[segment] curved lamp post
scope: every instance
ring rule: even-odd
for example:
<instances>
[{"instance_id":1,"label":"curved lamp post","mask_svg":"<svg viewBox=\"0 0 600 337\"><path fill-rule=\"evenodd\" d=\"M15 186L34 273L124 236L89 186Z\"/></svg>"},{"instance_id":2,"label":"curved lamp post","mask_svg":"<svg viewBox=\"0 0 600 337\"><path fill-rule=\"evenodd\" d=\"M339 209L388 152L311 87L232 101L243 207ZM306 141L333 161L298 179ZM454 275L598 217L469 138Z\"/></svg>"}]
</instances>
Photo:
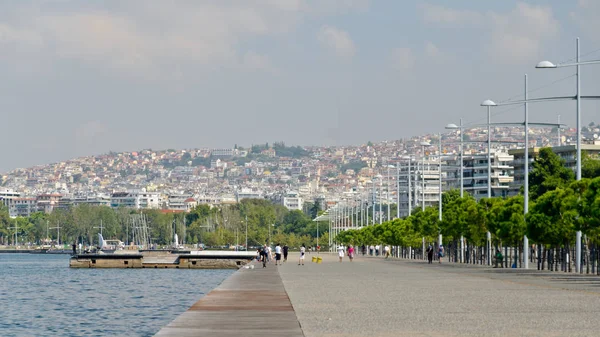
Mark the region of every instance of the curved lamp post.
<instances>
[{"instance_id":1,"label":"curved lamp post","mask_svg":"<svg viewBox=\"0 0 600 337\"><path fill-rule=\"evenodd\" d=\"M565 63L555 64L549 61L542 61L537 64L535 68L542 69L549 69L576 66L576 94L575 98L577 102L576 110L577 145L576 152L576 174L577 180L581 180L581 103L581 95L580 66L582 65L595 64L600 63L600 60L585 61L583 62L580 61L580 48L579 38L576 39L576 62L572 63Z\"/></svg>"}]
</instances>

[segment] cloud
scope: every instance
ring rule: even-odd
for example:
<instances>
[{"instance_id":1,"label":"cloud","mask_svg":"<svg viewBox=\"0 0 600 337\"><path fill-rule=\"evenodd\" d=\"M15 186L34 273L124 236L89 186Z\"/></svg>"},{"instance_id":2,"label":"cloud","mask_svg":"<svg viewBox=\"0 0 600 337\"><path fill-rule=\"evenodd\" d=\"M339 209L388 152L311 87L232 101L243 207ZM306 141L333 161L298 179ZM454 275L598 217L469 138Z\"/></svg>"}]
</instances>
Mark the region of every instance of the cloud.
<instances>
[{"instance_id":1,"label":"cloud","mask_svg":"<svg viewBox=\"0 0 600 337\"><path fill-rule=\"evenodd\" d=\"M95 120L84 123L75 129L75 138L78 143L85 143L83 144L98 142L100 137L101 138L109 132L105 124L99 121Z\"/></svg>"},{"instance_id":2,"label":"cloud","mask_svg":"<svg viewBox=\"0 0 600 337\"><path fill-rule=\"evenodd\" d=\"M597 19L600 17L600 2L589 0L578 0L577 9L570 13L570 17L575 24L579 26L583 33L585 34L586 38L596 42L600 42L600 35L597 34L600 30L600 20Z\"/></svg>"},{"instance_id":3,"label":"cloud","mask_svg":"<svg viewBox=\"0 0 600 337\"><path fill-rule=\"evenodd\" d=\"M354 42L346 31L330 26L324 26L318 33L318 39L323 46L329 49L334 51L337 55L343 58L351 58L355 54L356 48Z\"/></svg>"},{"instance_id":4,"label":"cloud","mask_svg":"<svg viewBox=\"0 0 600 337\"><path fill-rule=\"evenodd\" d=\"M19 19L10 23L0 21L0 55L19 50L43 59L51 58L81 61L118 70L141 71L156 70L165 65L189 61L201 66L240 66L239 62L247 62L246 51L240 48L240 41L250 38L275 36L284 34L295 28L304 15L313 7L302 0L256 0L251 3L234 1L170 2L147 0L142 7L129 3L113 3L107 6L82 5L76 1L70 1L70 6L45 6L42 11L43 2L36 6L16 5L15 13L19 13Z\"/></svg>"},{"instance_id":5,"label":"cloud","mask_svg":"<svg viewBox=\"0 0 600 337\"><path fill-rule=\"evenodd\" d=\"M459 10L436 5L426 4L421 6L424 22L443 25L460 25L469 24L474 25L484 32L489 32L485 43L487 56L494 59L498 62L510 64L536 59L545 42L553 38L558 34L560 26L558 21L555 17L551 7L531 5L523 2L518 2L512 11L504 13L488 12L484 13L468 10Z\"/></svg>"},{"instance_id":6,"label":"cloud","mask_svg":"<svg viewBox=\"0 0 600 337\"><path fill-rule=\"evenodd\" d=\"M420 6L423 13L424 22L431 23L458 24L480 24L483 20L483 14L469 10L458 10L438 5L428 4L423 4Z\"/></svg>"},{"instance_id":7,"label":"cloud","mask_svg":"<svg viewBox=\"0 0 600 337\"><path fill-rule=\"evenodd\" d=\"M272 64L268 56L257 53L253 51L247 51L243 56L241 63L244 69L251 70L257 70L266 71L270 73L278 73L279 71Z\"/></svg>"},{"instance_id":8,"label":"cloud","mask_svg":"<svg viewBox=\"0 0 600 337\"><path fill-rule=\"evenodd\" d=\"M519 63L537 59L544 43L557 35L559 31L559 23L554 17L552 9L549 7L531 5L524 3L518 3L516 7L512 12L503 15L491 14L493 29L490 48L489 49L490 56L506 63Z\"/></svg>"},{"instance_id":9,"label":"cloud","mask_svg":"<svg viewBox=\"0 0 600 337\"><path fill-rule=\"evenodd\" d=\"M415 62L415 57L413 51L409 48L403 47L393 49L391 55L392 67L397 70L403 71L410 70L414 66Z\"/></svg>"},{"instance_id":10,"label":"cloud","mask_svg":"<svg viewBox=\"0 0 600 337\"><path fill-rule=\"evenodd\" d=\"M427 41L425 47L425 54L429 57L435 58L436 57L440 55L440 53L439 49L436 45L429 41Z\"/></svg>"}]
</instances>

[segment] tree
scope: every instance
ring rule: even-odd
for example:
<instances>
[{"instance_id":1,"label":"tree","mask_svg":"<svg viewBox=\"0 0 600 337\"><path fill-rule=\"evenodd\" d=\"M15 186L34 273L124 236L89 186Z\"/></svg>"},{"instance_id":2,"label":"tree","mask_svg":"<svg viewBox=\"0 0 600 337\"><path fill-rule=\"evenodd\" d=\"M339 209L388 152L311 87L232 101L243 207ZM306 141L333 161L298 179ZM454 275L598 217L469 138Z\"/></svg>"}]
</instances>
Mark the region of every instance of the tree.
<instances>
[{"instance_id":1,"label":"tree","mask_svg":"<svg viewBox=\"0 0 600 337\"><path fill-rule=\"evenodd\" d=\"M473 197L469 195L461 198L451 194L442 202L446 204L443 207L443 220L441 226L441 233L446 237L455 239L463 235L468 235L469 231L469 225L475 221L474 219L478 211L478 207L477 203Z\"/></svg>"},{"instance_id":2,"label":"tree","mask_svg":"<svg viewBox=\"0 0 600 337\"><path fill-rule=\"evenodd\" d=\"M574 237L575 230L579 227L577 223L581 220L578 213L579 196L572 188L558 188L544 194L537 199L527 217L527 232L529 237L537 242L555 245L565 244L571 241Z\"/></svg>"},{"instance_id":3,"label":"tree","mask_svg":"<svg viewBox=\"0 0 600 337\"><path fill-rule=\"evenodd\" d=\"M502 203L498 203L492 208L492 212L496 214L496 221L493 223L494 227L489 229L505 243L515 246L519 244L525 235L527 230L523 208L524 202L524 198L521 194L507 199Z\"/></svg>"},{"instance_id":4,"label":"tree","mask_svg":"<svg viewBox=\"0 0 600 337\"><path fill-rule=\"evenodd\" d=\"M576 178L573 171L565 166L565 161L553 152L551 148L542 148L539 153L533 164L533 168L529 175L530 188L529 195L530 199L534 200L549 191L552 191L558 188L567 186L572 181Z\"/></svg>"},{"instance_id":5,"label":"tree","mask_svg":"<svg viewBox=\"0 0 600 337\"><path fill-rule=\"evenodd\" d=\"M583 152L582 157L582 178L595 178L600 176L600 160L597 156L595 157L590 156L587 152Z\"/></svg>"}]
</instances>

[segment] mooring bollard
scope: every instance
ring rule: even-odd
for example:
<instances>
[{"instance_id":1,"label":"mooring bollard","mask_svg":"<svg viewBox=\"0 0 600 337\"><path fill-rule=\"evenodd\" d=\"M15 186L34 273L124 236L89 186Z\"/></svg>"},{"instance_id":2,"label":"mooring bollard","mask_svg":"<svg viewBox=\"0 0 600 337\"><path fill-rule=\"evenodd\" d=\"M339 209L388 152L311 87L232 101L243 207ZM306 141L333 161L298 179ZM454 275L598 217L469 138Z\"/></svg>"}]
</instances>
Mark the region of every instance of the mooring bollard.
<instances>
[{"instance_id":1,"label":"mooring bollard","mask_svg":"<svg viewBox=\"0 0 600 337\"><path fill-rule=\"evenodd\" d=\"M319 257L317 257L317 264L321 264L322 263L322 259L319 255Z\"/></svg>"},{"instance_id":2,"label":"mooring bollard","mask_svg":"<svg viewBox=\"0 0 600 337\"><path fill-rule=\"evenodd\" d=\"M315 256L312 257L312 262L316 262L317 261L317 257Z\"/></svg>"}]
</instances>

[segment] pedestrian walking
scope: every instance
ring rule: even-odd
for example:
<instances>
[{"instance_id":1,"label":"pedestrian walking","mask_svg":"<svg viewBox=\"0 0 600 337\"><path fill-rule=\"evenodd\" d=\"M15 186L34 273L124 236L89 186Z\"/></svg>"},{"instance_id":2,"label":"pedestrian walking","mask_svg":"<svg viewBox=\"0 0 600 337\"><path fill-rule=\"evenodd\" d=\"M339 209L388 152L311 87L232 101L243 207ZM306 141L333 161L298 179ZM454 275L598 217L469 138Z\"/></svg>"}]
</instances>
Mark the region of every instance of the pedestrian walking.
<instances>
[{"instance_id":1,"label":"pedestrian walking","mask_svg":"<svg viewBox=\"0 0 600 337\"><path fill-rule=\"evenodd\" d=\"M306 248L304 244L303 243L300 249L300 256L298 265L304 265L305 254L306 252Z\"/></svg>"},{"instance_id":2,"label":"pedestrian walking","mask_svg":"<svg viewBox=\"0 0 600 337\"><path fill-rule=\"evenodd\" d=\"M341 244L338 248L338 252L339 262L341 263L344 256L344 250L345 250L343 246Z\"/></svg>"},{"instance_id":3,"label":"pedestrian walking","mask_svg":"<svg viewBox=\"0 0 600 337\"><path fill-rule=\"evenodd\" d=\"M390 254L390 248L387 244L384 248L385 257L386 259L389 258Z\"/></svg>"},{"instance_id":4,"label":"pedestrian walking","mask_svg":"<svg viewBox=\"0 0 600 337\"><path fill-rule=\"evenodd\" d=\"M268 256L268 249L266 245L265 245L261 251L261 258L263 266L263 268L267 268L266 267Z\"/></svg>"},{"instance_id":5,"label":"pedestrian walking","mask_svg":"<svg viewBox=\"0 0 600 337\"><path fill-rule=\"evenodd\" d=\"M438 252L439 263L441 264L442 260L442 258L444 255L444 249L443 245L440 244Z\"/></svg>"},{"instance_id":6,"label":"pedestrian walking","mask_svg":"<svg viewBox=\"0 0 600 337\"><path fill-rule=\"evenodd\" d=\"M286 244L283 247L283 262L286 262L287 260L289 248Z\"/></svg>"},{"instance_id":7,"label":"pedestrian walking","mask_svg":"<svg viewBox=\"0 0 600 337\"><path fill-rule=\"evenodd\" d=\"M363 244L361 248L362 248L361 250L362 252L363 257L366 253L366 246Z\"/></svg>"},{"instance_id":8,"label":"pedestrian walking","mask_svg":"<svg viewBox=\"0 0 600 337\"><path fill-rule=\"evenodd\" d=\"M267 256L267 262L271 262L272 258L272 254L271 247L266 244L265 244Z\"/></svg>"},{"instance_id":9,"label":"pedestrian walking","mask_svg":"<svg viewBox=\"0 0 600 337\"><path fill-rule=\"evenodd\" d=\"M353 260L354 255L355 251L353 245L350 245L348 249L348 256L351 263Z\"/></svg>"},{"instance_id":10,"label":"pedestrian walking","mask_svg":"<svg viewBox=\"0 0 600 337\"><path fill-rule=\"evenodd\" d=\"M281 247L279 243L278 242L275 248L275 259L276 265L281 265L281 256L282 251Z\"/></svg>"},{"instance_id":11,"label":"pedestrian walking","mask_svg":"<svg viewBox=\"0 0 600 337\"><path fill-rule=\"evenodd\" d=\"M430 244L427 249L428 264L432 264L433 256L433 248Z\"/></svg>"}]
</instances>

